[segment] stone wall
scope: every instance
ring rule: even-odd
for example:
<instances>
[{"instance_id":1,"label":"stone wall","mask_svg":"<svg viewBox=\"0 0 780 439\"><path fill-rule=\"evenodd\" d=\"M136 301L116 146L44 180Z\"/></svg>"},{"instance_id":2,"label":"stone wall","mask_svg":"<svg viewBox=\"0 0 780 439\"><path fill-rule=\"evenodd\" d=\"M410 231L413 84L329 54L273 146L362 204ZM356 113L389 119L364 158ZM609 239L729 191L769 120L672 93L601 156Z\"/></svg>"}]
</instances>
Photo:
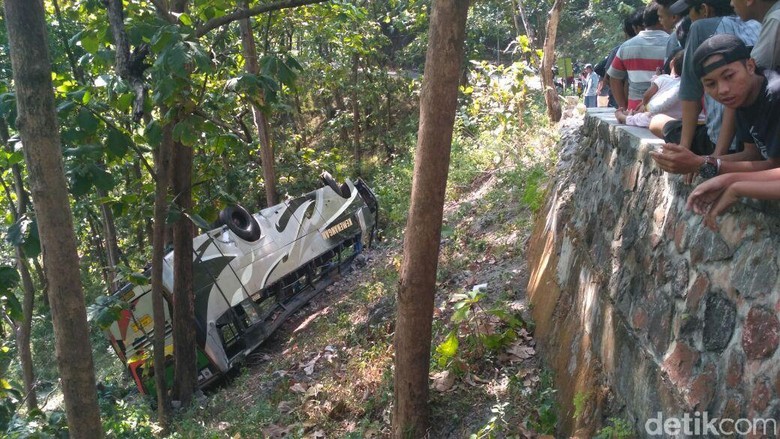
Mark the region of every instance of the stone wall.
<instances>
[{"instance_id":1,"label":"stone wall","mask_svg":"<svg viewBox=\"0 0 780 439\"><path fill-rule=\"evenodd\" d=\"M737 205L721 219L719 233L705 228L700 217L685 209L686 198L693 187L657 168L647 153L662 142L644 129L616 125L611 113L592 108L582 122L564 129L560 147L560 162L550 187L546 205L538 217L529 248L529 265L532 270L528 291L536 324L536 337L554 373L559 392L561 436L592 437L609 415L632 422L639 437L650 437L644 425L661 412L664 418L710 418L780 419L780 281L779 276L780 210L776 204L748 202Z\"/></svg>"}]
</instances>

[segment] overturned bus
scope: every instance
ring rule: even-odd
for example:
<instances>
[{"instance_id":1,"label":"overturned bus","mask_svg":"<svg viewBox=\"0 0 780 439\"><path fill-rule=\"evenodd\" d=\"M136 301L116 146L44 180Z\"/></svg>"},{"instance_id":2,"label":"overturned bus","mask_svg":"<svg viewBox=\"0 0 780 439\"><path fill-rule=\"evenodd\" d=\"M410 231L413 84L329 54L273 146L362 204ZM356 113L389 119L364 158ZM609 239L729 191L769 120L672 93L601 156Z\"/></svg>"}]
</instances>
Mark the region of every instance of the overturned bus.
<instances>
[{"instance_id":1,"label":"overturned bus","mask_svg":"<svg viewBox=\"0 0 780 439\"><path fill-rule=\"evenodd\" d=\"M378 203L371 189L360 179L338 185L328 173L322 173L324 186L302 196L251 214L239 206L228 207L220 213L219 227L195 237L193 243L193 289L195 300L195 328L198 347L197 364L199 386L204 387L237 365L292 314L332 282L333 274L346 268L365 245L370 245L376 232ZM118 357L126 364L141 393L155 393L151 355L155 328L153 323L151 285L126 285L114 295L129 305L105 332ZM173 377L171 356L173 348L169 303L165 310L165 351L167 360L166 375ZM164 257L163 284L169 294L173 289L173 251Z\"/></svg>"}]
</instances>

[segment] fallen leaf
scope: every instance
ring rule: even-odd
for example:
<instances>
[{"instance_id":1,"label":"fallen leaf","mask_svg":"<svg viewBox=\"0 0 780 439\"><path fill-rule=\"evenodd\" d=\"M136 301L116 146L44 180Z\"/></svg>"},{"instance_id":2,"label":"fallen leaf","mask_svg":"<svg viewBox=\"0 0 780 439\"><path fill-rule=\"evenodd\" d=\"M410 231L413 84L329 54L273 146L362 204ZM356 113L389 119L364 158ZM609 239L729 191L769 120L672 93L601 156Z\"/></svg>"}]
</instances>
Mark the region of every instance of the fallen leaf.
<instances>
[{"instance_id":1,"label":"fallen leaf","mask_svg":"<svg viewBox=\"0 0 780 439\"><path fill-rule=\"evenodd\" d=\"M343 400L339 400L331 410L329 411L328 416L331 419L335 420L339 420L343 419L345 414L347 410L347 405Z\"/></svg>"},{"instance_id":2,"label":"fallen leaf","mask_svg":"<svg viewBox=\"0 0 780 439\"><path fill-rule=\"evenodd\" d=\"M529 359L535 355L535 351L533 347L521 345L518 341L511 346L507 349L507 353L516 358L509 358L511 362L518 361Z\"/></svg>"},{"instance_id":3,"label":"fallen leaf","mask_svg":"<svg viewBox=\"0 0 780 439\"><path fill-rule=\"evenodd\" d=\"M326 438L325 432L322 430L318 430L313 433L312 434L311 438L314 439Z\"/></svg>"},{"instance_id":4,"label":"fallen leaf","mask_svg":"<svg viewBox=\"0 0 780 439\"><path fill-rule=\"evenodd\" d=\"M284 428L274 424L272 424L267 427L262 429L263 433L265 437L271 439L284 438L290 433L291 427Z\"/></svg>"},{"instance_id":5,"label":"fallen leaf","mask_svg":"<svg viewBox=\"0 0 780 439\"><path fill-rule=\"evenodd\" d=\"M306 390L305 395L307 398L310 397L316 397L322 389L323 388L322 384L317 384L315 385L310 387Z\"/></svg>"},{"instance_id":6,"label":"fallen leaf","mask_svg":"<svg viewBox=\"0 0 780 439\"><path fill-rule=\"evenodd\" d=\"M306 375L310 375L313 373L316 363L319 359L322 356L318 353L314 358L307 363L300 363L300 365L299 365L304 371Z\"/></svg>"},{"instance_id":7,"label":"fallen leaf","mask_svg":"<svg viewBox=\"0 0 780 439\"><path fill-rule=\"evenodd\" d=\"M303 383L298 382L300 383L296 383L292 386L290 388L291 391L297 393L306 393L307 391L307 386Z\"/></svg>"},{"instance_id":8,"label":"fallen leaf","mask_svg":"<svg viewBox=\"0 0 780 439\"><path fill-rule=\"evenodd\" d=\"M455 381L455 375L451 372L449 370L445 370L434 375L432 378L434 382L434 388L440 392L444 392L450 389L454 385Z\"/></svg>"},{"instance_id":9,"label":"fallen leaf","mask_svg":"<svg viewBox=\"0 0 780 439\"><path fill-rule=\"evenodd\" d=\"M294 410L292 402L288 401L283 401L278 404L277 409L281 414L285 415L293 412Z\"/></svg>"}]
</instances>

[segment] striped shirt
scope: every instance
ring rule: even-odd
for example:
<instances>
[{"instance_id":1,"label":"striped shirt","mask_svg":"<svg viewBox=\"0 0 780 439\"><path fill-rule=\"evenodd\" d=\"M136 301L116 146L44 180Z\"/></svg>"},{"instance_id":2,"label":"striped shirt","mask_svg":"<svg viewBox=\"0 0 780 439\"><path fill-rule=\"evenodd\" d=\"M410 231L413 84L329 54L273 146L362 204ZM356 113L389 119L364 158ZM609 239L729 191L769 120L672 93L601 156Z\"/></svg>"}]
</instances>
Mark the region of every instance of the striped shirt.
<instances>
[{"instance_id":1,"label":"striped shirt","mask_svg":"<svg viewBox=\"0 0 780 439\"><path fill-rule=\"evenodd\" d=\"M656 73L656 69L663 67L669 35L664 30L644 30L621 45L608 71L610 77L623 80L627 78L629 86L628 95L628 109L634 109L641 103L644 93L650 86L652 78Z\"/></svg>"}]
</instances>

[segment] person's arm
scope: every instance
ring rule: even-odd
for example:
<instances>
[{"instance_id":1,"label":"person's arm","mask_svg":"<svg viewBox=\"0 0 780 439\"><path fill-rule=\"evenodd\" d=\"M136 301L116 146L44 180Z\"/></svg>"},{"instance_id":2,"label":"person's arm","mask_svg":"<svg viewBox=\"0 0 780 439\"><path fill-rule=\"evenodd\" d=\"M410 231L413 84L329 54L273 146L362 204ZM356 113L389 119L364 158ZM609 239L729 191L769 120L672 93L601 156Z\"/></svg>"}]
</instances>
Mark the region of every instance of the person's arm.
<instances>
[{"instance_id":1,"label":"person's arm","mask_svg":"<svg viewBox=\"0 0 780 439\"><path fill-rule=\"evenodd\" d=\"M641 103L641 107L646 109L648 108L648 104L652 97L657 93L659 89L658 85L654 82L653 82L643 95L643 98Z\"/></svg>"},{"instance_id":2,"label":"person's arm","mask_svg":"<svg viewBox=\"0 0 780 439\"><path fill-rule=\"evenodd\" d=\"M702 183L689 195L687 202L687 208L700 215L705 215L704 222L707 227L716 230L717 226L716 218L737 201L740 197L746 197L769 200L774 199L780 199L780 167L758 172L735 173L718 176Z\"/></svg>"},{"instance_id":3,"label":"person's arm","mask_svg":"<svg viewBox=\"0 0 780 439\"><path fill-rule=\"evenodd\" d=\"M612 90L613 96L619 108L627 108L628 106L627 96L624 89L625 81L614 77L610 77L610 89Z\"/></svg>"},{"instance_id":4,"label":"person's arm","mask_svg":"<svg viewBox=\"0 0 780 439\"><path fill-rule=\"evenodd\" d=\"M667 143L663 145L663 151L652 151L650 154L660 168L667 172L675 174L689 174L698 173L701 166L706 160L706 158L698 155L680 145L672 144ZM760 154L756 155L757 150L753 144L745 144L746 151L741 155L742 161L721 160L719 174L723 174L735 172L748 172L764 170L780 166L780 158L765 160L761 160ZM733 159L737 157L724 156Z\"/></svg>"},{"instance_id":5,"label":"person's arm","mask_svg":"<svg viewBox=\"0 0 780 439\"><path fill-rule=\"evenodd\" d=\"M702 106L701 101L697 100L696 101L682 100L682 130L679 144L685 148L690 150L695 136L695 133L698 122L698 117L702 110Z\"/></svg>"},{"instance_id":6,"label":"person's arm","mask_svg":"<svg viewBox=\"0 0 780 439\"><path fill-rule=\"evenodd\" d=\"M715 149L712 156L724 156L726 155L736 133L736 112L734 109L724 106L724 110L722 118L722 123Z\"/></svg>"}]
</instances>

